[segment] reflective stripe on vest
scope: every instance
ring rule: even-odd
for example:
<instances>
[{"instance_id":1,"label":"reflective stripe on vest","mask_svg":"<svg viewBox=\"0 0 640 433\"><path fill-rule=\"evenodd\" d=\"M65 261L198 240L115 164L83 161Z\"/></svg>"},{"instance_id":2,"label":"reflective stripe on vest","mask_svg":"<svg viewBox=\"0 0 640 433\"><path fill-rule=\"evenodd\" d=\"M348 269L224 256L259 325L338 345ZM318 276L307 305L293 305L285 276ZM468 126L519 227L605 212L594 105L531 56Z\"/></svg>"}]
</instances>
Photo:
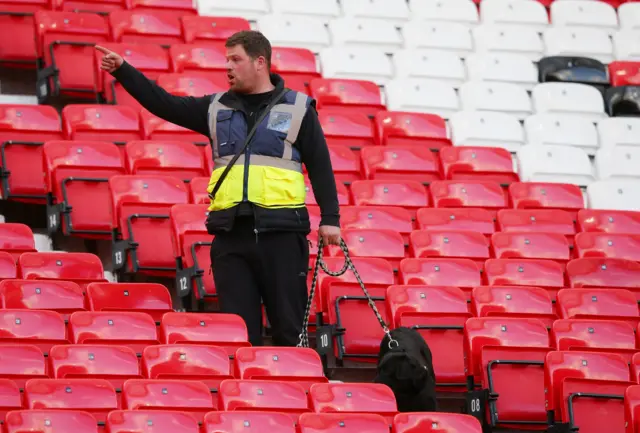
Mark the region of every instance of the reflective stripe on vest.
<instances>
[{"instance_id":1,"label":"reflective stripe on vest","mask_svg":"<svg viewBox=\"0 0 640 433\"><path fill-rule=\"evenodd\" d=\"M276 105L260 124L247 150L248 158L247 200L257 205L275 208L304 206L306 191L300 154L293 146L298 136L302 120L311 101L304 93L289 91L284 98L284 102ZM212 151L214 162L214 167L207 190L211 192L220 176L235 154L239 146L243 146L247 133L247 125L243 114L219 102L223 92L213 96L209 109L209 125L212 141ZM217 194L215 199L210 202L209 210L213 211L230 208L242 201L245 178L246 155L241 155L228 174Z\"/></svg>"}]
</instances>

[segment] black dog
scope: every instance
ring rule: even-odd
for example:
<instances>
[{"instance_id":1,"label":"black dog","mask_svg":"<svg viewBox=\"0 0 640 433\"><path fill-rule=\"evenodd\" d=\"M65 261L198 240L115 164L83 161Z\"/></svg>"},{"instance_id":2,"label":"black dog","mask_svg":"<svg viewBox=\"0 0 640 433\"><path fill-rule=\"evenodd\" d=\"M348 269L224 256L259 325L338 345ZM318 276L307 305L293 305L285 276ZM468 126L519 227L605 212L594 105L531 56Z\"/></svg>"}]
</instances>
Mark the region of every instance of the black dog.
<instances>
[{"instance_id":1,"label":"black dog","mask_svg":"<svg viewBox=\"0 0 640 433\"><path fill-rule=\"evenodd\" d=\"M389 346L389 339L386 334L381 343L377 367L377 375L373 382L385 384L393 390L396 399L399 412L437 412L437 404L435 386L435 373L433 369L431 352L427 344L418 331L405 327L400 327L390 331L392 339L396 340L399 344Z\"/></svg>"}]
</instances>

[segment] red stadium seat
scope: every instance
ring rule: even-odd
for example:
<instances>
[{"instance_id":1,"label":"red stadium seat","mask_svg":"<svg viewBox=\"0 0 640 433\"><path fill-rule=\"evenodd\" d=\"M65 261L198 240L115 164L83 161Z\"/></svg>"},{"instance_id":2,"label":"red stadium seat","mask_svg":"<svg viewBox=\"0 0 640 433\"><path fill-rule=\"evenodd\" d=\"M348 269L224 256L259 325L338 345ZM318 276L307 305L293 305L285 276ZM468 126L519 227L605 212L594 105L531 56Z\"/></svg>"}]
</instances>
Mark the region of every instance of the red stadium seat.
<instances>
[{"instance_id":1,"label":"red stadium seat","mask_svg":"<svg viewBox=\"0 0 640 433\"><path fill-rule=\"evenodd\" d=\"M234 355L238 347L249 347L246 324L239 316L231 314L215 313L175 313L166 313L163 317L160 328L163 344L200 344L213 345L225 348L229 355Z\"/></svg>"},{"instance_id":2,"label":"red stadium seat","mask_svg":"<svg viewBox=\"0 0 640 433\"><path fill-rule=\"evenodd\" d=\"M173 13L178 16L183 17L181 16L197 15L198 13L194 3L188 0L164 0L160 1L156 0L131 0L130 8L136 11L153 11Z\"/></svg>"},{"instance_id":3,"label":"red stadium seat","mask_svg":"<svg viewBox=\"0 0 640 433\"><path fill-rule=\"evenodd\" d=\"M564 266L552 260L522 259L490 259L485 262L483 277L485 284L492 286L499 286L503 285L512 286L529 286L540 287L548 290L552 300L556 300L556 294L559 289L563 288L565 284L564 275Z\"/></svg>"},{"instance_id":4,"label":"red stadium seat","mask_svg":"<svg viewBox=\"0 0 640 433\"><path fill-rule=\"evenodd\" d=\"M199 381L158 379L153 380L143 379L132 379L126 381L123 386L122 401L123 409L138 410L144 409L161 410L169 410L190 413L201 423L206 413L215 410L214 403L209 388L203 383Z\"/></svg>"},{"instance_id":5,"label":"red stadium seat","mask_svg":"<svg viewBox=\"0 0 640 433\"><path fill-rule=\"evenodd\" d=\"M479 266L482 266L485 260L490 258L489 243L486 238L482 233L467 231L448 231L416 230L411 233L410 238L409 250L412 257L421 258L439 257L448 258L464 258L471 259L477 262Z\"/></svg>"},{"instance_id":6,"label":"red stadium seat","mask_svg":"<svg viewBox=\"0 0 640 433\"><path fill-rule=\"evenodd\" d=\"M159 343L156 326L152 318L147 313L133 312L91 312L77 312L72 314L69 321L69 330L70 338L74 344L102 344L124 346L132 349L139 355L145 347Z\"/></svg>"},{"instance_id":7,"label":"red stadium seat","mask_svg":"<svg viewBox=\"0 0 640 433\"><path fill-rule=\"evenodd\" d=\"M238 425L242 425L243 431L249 433L257 433L269 431L283 433L298 433L295 426L296 422L289 416L285 413L271 412L260 412L248 409L247 411L211 412L206 415L204 419L202 433L234 433Z\"/></svg>"},{"instance_id":8,"label":"red stadium seat","mask_svg":"<svg viewBox=\"0 0 640 433\"><path fill-rule=\"evenodd\" d=\"M32 252L36 251L35 242L31 228L25 224L19 223L0 223L0 251L10 252L16 261L23 252Z\"/></svg>"},{"instance_id":9,"label":"red stadium seat","mask_svg":"<svg viewBox=\"0 0 640 433\"><path fill-rule=\"evenodd\" d=\"M485 418L491 426L507 427L514 425L541 426L546 425L546 413L544 409L545 391L543 385L543 370L545 354L550 350L548 333L544 323L537 319L529 318L507 318L485 317L483 318L472 318L467 321L464 328L464 348L467 374L471 383L480 384L482 390L488 390L490 396L495 396L487 404L471 405L471 414ZM476 394L484 391L472 391L471 401L476 402Z\"/></svg>"},{"instance_id":10,"label":"red stadium seat","mask_svg":"<svg viewBox=\"0 0 640 433\"><path fill-rule=\"evenodd\" d=\"M41 164L32 164L31 161L42 161L42 144L48 140L58 140L63 138L61 122L57 111L52 106L20 105L0 105L0 155L2 167L0 171L2 175L2 198L6 200L11 198L33 200L39 203L45 203L46 191L45 183L42 174L43 169Z\"/></svg>"},{"instance_id":11,"label":"red stadium seat","mask_svg":"<svg viewBox=\"0 0 640 433\"><path fill-rule=\"evenodd\" d=\"M2 343L0 346L0 381L7 379L11 380L21 388L24 388L26 381L35 378L48 378L46 361L43 353L37 346L26 344L14 344Z\"/></svg>"},{"instance_id":12,"label":"red stadium seat","mask_svg":"<svg viewBox=\"0 0 640 433\"><path fill-rule=\"evenodd\" d=\"M71 140L108 141L123 145L128 141L142 139L142 133L140 129L140 122L138 113L133 108L125 106L77 104L71 104L64 107L62 111L62 119L65 135Z\"/></svg>"},{"instance_id":13,"label":"red stadium seat","mask_svg":"<svg viewBox=\"0 0 640 433\"><path fill-rule=\"evenodd\" d=\"M78 12L78 11L87 12L106 14L113 10L123 10L128 7L125 0L53 0L53 10L60 10Z\"/></svg>"},{"instance_id":14,"label":"red stadium seat","mask_svg":"<svg viewBox=\"0 0 640 433\"><path fill-rule=\"evenodd\" d=\"M393 230L398 232L402 235L405 242L408 242L409 235L413 230L413 223L410 212L400 207L386 206L375 206L345 206L340 208L340 224L343 229L374 229Z\"/></svg>"},{"instance_id":15,"label":"red stadium seat","mask_svg":"<svg viewBox=\"0 0 640 433\"><path fill-rule=\"evenodd\" d=\"M127 43L144 43L168 45L182 42L182 32L180 19L178 14L162 12L156 12L141 10L116 10L109 13L109 21L113 36L114 42Z\"/></svg>"},{"instance_id":16,"label":"red stadium seat","mask_svg":"<svg viewBox=\"0 0 640 433\"><path fill-rule=\"evenodd\" d=\"M37 82L38 98L40 103L45 102L49 97L62 95L86 99L95 99L96 90L94 86L94 44L100 44L110 40L110 32L109 25L105 17L93 13L38 10L35 14L35 34L37 55L42 61L42 67L38 72Z\"/></svg>"},{"instance_id":17,"label":"red stadium seat","mask_svg":"<svg viewBox=\"0 0 640 433\"><path fill-rule=\"evenodd\" d=\"M6 279L14 279L18 277L18 273L15 259L9 252L0 251L0 281Z\"/></svg>"},{"instance_id":18,"label":"red stadium seat","mask_svg":"<svg viewBox=\"0 0 640 433\"><path fill-rule=\"evenodd\" d=\"M469 300L472 288L481 285L481 278L480 269L474 261L469 259L447 258L406 258L400 263L399 278L400 284L410 285L414 284L440 286L450 286L459 287L465 291Z\"/></svg>"},{"instance_id":19,"label":"red stadium seat","mask_svg":"<svg viewBox=\"0 0 640 433\"><path fill-rule=\"evenodd\" d=\"M162 175L171 176L189 182L192 178L206 176L208 171L200 150L191 143L175 141L130 141L126 146L126 162L129 173L141 175Z\"/></svg>"},{"instance_id":20,"label":"red stadium seat","mask_svg":"<svg viewBox=\"0 0 640 433\"><path fill-rule=\"evenodd\" d=\"M221 75L216 75L208 76L200 73L189 71L190 72L162 74L158 77L157 84L172 95L181 96L185 96L200 97L227 90L226 86L227 82L225 77Z\"/></svg>"},{"instance_id":21,"label":"red stadium seat","mask_svg":"<svg viewBox=\"0 0 640 433\"><path fill-rule=\"evenodd\" d=\"M443 147L451 146L451 141L448 135L446 124L443 118L435 114L391 111L379 111L375 116L375 126L377 136L381 144L386 146L403 145L411 145L433 149L439 149Z\"/></svg>"},{"instance_id":22,"label":"red stadium seat","mask_svg":"<svg viewBox=\"0 0 640 433\"><path fill-rule=\"evenodd\" d=\"M567 265L566 271L570 287L579 288L605 287L618 288L624 288L632 291L640 302L640 263L622 259L593 257L591 258L581 258L570 261Z\"/></svg>"},{"instance_id":23,"label":"red stadium seat","mask_svg":"<svg viewBox=\"0 0 640 433\"><path fill-rule=\"evenodd\" d=\"M374 180L410 180L425 183L440 179L440 172L439 161L433 152L427 148L423 148L414 146L390 146L386 147L380 146L362 148L361 152L364 178Z\"/></svg>"},{"instance_id":24,"label":"red stadium seat","mask_svg":"<svg viewBox=\"0 0 640 433\"><path fill-rule=\"evenodd\" d=\"M559 210L535 209L504 209L497 212L497 224L499 231L503 232L536 233L555 233L565 235L572 246L576 230L571 213Z\"/></svg>"},{"instance_id":25,"label":"red stadium seat","mask_svg":"<svg viewBox=\"0 0 640 433\"><path fill-rule=\"evenodd\" d=\"M603 431L621 433L625 431L624 407L624 393L627 387L632 384L629 379L629 369L625 361L619 355L607 353L593 353L556 351L548 353L545 360L544 381L547 392L546 404L549 411L557 423L567 424L568 428L575 429L579 428L581 432L594 433Z\"/></svg>"},{"instance_id":26,"label":"red stadium seat","mask_svg":"<svg viewBox=\"0 0 640 433\"><path fill-rule=\"evenodd\" d=\"M337 144L347 145L355 150L376 144L373 127L370 118L363 112L350 112L334 108L318 109L318 117L327 141L330 145Z\"/></svg>"},{"instance_id":27,"label":"red stadium seat","mask_svg":"<svg viewBox=\"0 0 640 433\"><path fill-rule=\"evenodd\" d=\"M172 71L168 53L165 49L159 45L144 43L146 44L124 43L107 43L101 45L110 50L119 53L125 61L144 73L147 78L154 80L161 74ZM94 58L96 71L96 87L99 92L104 92L105 100L113 104L130 106L139 112L142 107L108 72L99 70L100 61L103 55L95 49L95 54Z\"/></svg>"},{"instance_id":28,"label":"red stadium seat","mask_svg":"<svg viewBox=\"0 0 640 433\"><path fill-rule=\"evenodd\" d=\"M583 209L578 212L577 220L577 224L579 231L584 232L611 233L615 234L619 233L624 234L640 234L640 212L624 211L616 210Z\"/></svg>"},{"instance_id":29,"label":"red stadium seat","mask_svg":"<svg viewBox=\"0 0 640 433\"><path fill-rule=\"evenodd\" d=\"M174 44L169 48L169 52L172 66L174 72L181 73L187 72L196 75L202 75L215 80L216 83L227 82L226 60L224 42L210 42L206 44Z\"/></svg>"},{"instance_id":30,"label":"red stadium seat","mask_svg":"<svg viewBox=\"0 0 640 433\"><path fill-rule=\"evenodd\" d=\"M34 280L64 280L77 283L82 288L86 288L87 285L93 282L100 282L105 281L102 263L99 257L93 254L85 253L37 252L25 253L21 255L18 264L21 275L23 279Z\"/></svg>"},{"instance_id":31,"label":"red stadium seat","mask_svg":"<svg viewBox=\"0 0 640 433\"><path fill-rule=\"evenodd\" d=\"M607 320L626 321L636 328L640 320L640 316L638 310L638 303L634 294L628 290L607 288L605 289L563 289L558 292L557 301L557 307L560 318L567 319L575 319Z\"/></svg>"},{"instance_id":32,"label":"red stadium seat","mask_svg":"<svg viewBox=\"0 0 640 433\"><path fill-rule=\"evenodd\" d=\"M110 412L107 418L106 427L108 433L142 433L150 429L157 433L200 433L198 422L191 414L185 412L158 410L140 410L115 410Z\"/></svg>"},{"instance_id":33,"label":"red stadium seat","mask_svg":"<svg viewBox=\"0 0 640 433\"><path fill-rule=\"evenodd\" d=\"M389 429L389 424L387 420L381 416L376 414L358 413L305 413L300 416L298 425L300 433L338 433L346 431L374 433L388 433Z\"/></svg>"},{"instance_id":34,"label":"red stadium seat","mask_svg":"<svg viewBox=\"0 0 640 433\"><path fill-rule=\"evenodd\" d=\"M22 408L22 398L20 390L14 381L7 379L0 379L0 421L4 422L6 414L9 412L23 409Z\"/></svg>"},{"instance_id":35,"label":"red stadium seat","mask_svg":"<svg viewBox=\"0 0 640 433\"><path fill-rule=\"evenodd\" d=\"M394 433L458 433L462 432L469 433L482 433L482 428L480 422L474 417L466 414L446 413L401 413L395 416L392 429Z\"/></svg>"},{"instance_id":36,"label":"red stadium seat","mask_svg":"<svg viewBox=\"0 0 640 433\"><path fill-rule=\"evenodd\" d=\"M342 231L341 235L348 247L350 256L355 257L372 257L383 258L390 262L396 270L405 253L404 242L400 233L394 230L378 229L346 229ZM342 257L344 253L339 246L329 246L329 255L335 257Z\"/></svg>"},{"instance_id":37,"label":"red stadium seat","mask_svg":"<svg viewBox=\"0 0 640 433\"><path fill-rule=\"evenodd\" d=\"M234 33L245 30L250 30L250 24L245 18L239 17L200 16L193 15L183 15L181 19L184 38L187 43L195 43L199 45L204 45L208 43L224 42Z\"/></svg>"},{"instance_id":38,"label":"red stadium seat","mask_svg":"<svg viewBox=\"0 0 640 433\"><path fill-rule=\"evenodd\" d=\"M64 235L98 239L111 239L112 211L108 179L115 175L121 175L126 173L121 150L114 144L107 142L96 142L84 141L51 141L44 144L43 151L46 187L52 195L47 209L48 215L47 222L49 233L54 233L61 227Z\"/></svg>"},{"instance_id":39,"label":"red stadium seat","mask_svg":"<svg viewBox=\"0 0 640 433\"><path fill-rule=\"evenodd\" d=\"M509 232L495 232L491 238L491 245L494 256L499 259L543 259L552 260L562 263L568 262L571 258L571 253L568 240L563 234L555 233L526 232L522 233Z\"/></svg>"},{"instance_id":40,"label":"red stadium seat","mask_svg":"<svg viewBox=\"0 0 640 433\"><path fill-rule=\"evenodd\" d=\"M317 413L369 413L381 415L387 419L390 425L398 411L395 397L391 389L387 385L376 383L326 383L312 385L309 394L310 408Z\"/></svg>"},{"instance_id":41,"label":"red stadium seat","mask_svg":"<svg viewBox=\"0 0 640 433\"><path fill-rule=\"evenodd\" d=\"M243 411L250 411L286 413L295 424L301 414L310 411L305 390L300 384L290 382L253 380L224 380L220 385L218 396L218 404L219 410L228 412Z\"/></svg>"},{"instance_id":42,"label":"red stadium seat","mask_svg":"<svg viewBox=\"0 0 640 433\"><path fill-rule=\"evenodd\" d=\"M418 208L430 206L430 202L426 187L419 182L414 181L390 180L364 180L351 182L351 192L353 199L353 203L357 206L367 206L371 205L404 207L412 213L412 217L416 213Z\"/></svg>"},{"instance_id":43,"label":"red stadium seat","mask_svg":"<svg viewBox=\"0 0 640 433\"><path fill-rule=\"evenodd\" d=\"M116 390L120 390L125 380L142 377L138 360L136 354L131 348L96 344L73 344L71 345L59 345L52 348L49 354L50 373L53 378L64 379L78 378L83 379L97 379L109 381Z\"/></svg>"},{"instance_id":44,"label":"red stadium seat","mask_svg":"<svg viewBox=\"0 0 640 433\"><path fill-rule=\"evenodd\" d=\"M24 345L33 345L37 347L46 354L55 344L68 344L67 333L65 323L63 318L60 314L53 311L39 310L0 310L0 343L10 343Z\"/></svg>"},{"instance_id":45,"label":"red stadium seat","mask_svg":"<svg viewBox=\"0 0 640 433\"><path fill-rule=\"evenodd\" d=\"M509 192L514 208L519 209L555 209L564 210L571 213L573 219L578 211L585 207L585 203L582 192L578 186L573 184L546 183L538 182L522 182L520 183L512 183L509 187Z\"/></svg>"},{"instance_id":46,"label":"red stadium seat","mask_svg":"<svg viewBox=\"0 0 640 433\"><path fill-rule=\"evenodd\" d=\"M616 258L635 261L640 261L640 234L605 233L593 232L583 232L577 234L575 238L576 258L592 257Z\"/></svg>"},{"instance_id":47,"label":"red stadium seat","mask_svg":"<svg viewBox=\"0 0 640 433\"><path fill-rule=\"evenodd\" d=\"M151 379L200 381L204 383L212 390L216 390L222 380L233 378L228 354L223 348L205 345L166 344L146 347L142 354L142 370L145 377Z\"/></svg>"},{"instance_id":48,"label":"red stadium seat","mask_svg":"<svg viewBox=\"0 0 640 433\"><path fill-rule=\"evenodd\" d=\"M633 386L629 386L625 391L624 398L625 411L624 418L627 428L625 431L628 433L637 433L640 429L640 415L639 411L640 401L640 386L634 384ZM636 377L631 378L636 382Z\"/></svg>"},{"instance_id":49,"label":"red stadium seat","mask_svg":"<svg viewBox=\"0 0 640 433\"><path fill-rule=\"evenodd\" d=\"M428 343L432 352L434 369L436 376L436 387L444 391L451 391L453 387L464 387L466 382L464 367L464 356L462 348L464 323L471 317L467 305L467 295L457 287L445 286L423 286L415 285L409 286L395 285L388 287L386 295L386 308L392 321L393 327L411 327L416 329Z\"/></svg>"},{"instance_id":50,"label":"red stadium seat","mask_svg":"<svg viewBox=\"0 0 640 433\"><path fill-rule=\"evenodd\" d=\"M488 237L495 232L495 226L494 219L490 211L479 209L469 209L443 208L439 209L431 208L422 208L417 211L416 220L417 228L423 230L431 230L435 231L439 230L454 231L469 231L478 232Z\"/></svg>"},{"instance_id":51,"label":"red stadium seat","mask_svg":"<svg viewBox=\"0 0 640 433\"><path fill-rule=\"evenodd\" d=\"M356 153L347 146L343 145L330 145L328 148L332 166L336 182L348 183L361 178L361 166L360 161ZM306 165L303 172L307 173Z\"/></svg>"},{"instance_id":52,"label":"red stadium seat","mask_svg":"<svg viewBox=\"0 0 640 433\"><path fill-rule=\"evenodd\" d=\"M471 309L474 315L481 317L502 317L533 318L541 320L549 329L553 323L557 318L556 313L549 294L547 290L539 287L517 286L481 286L473 289L471 303Z\"/></svg>"},{"instance_id":53,"label":"red stadium seat","mask_svg":"<svg viewBox=\"0 0 640 433\"><path fill-rule=\"evenodd\" d=\"M636 61L614 61L608 64L608 70L611 83L612 86L636 86L640 85L640 78L639 74L640 70L640 62Z\"/></svg>"},{"instance_id":54,"label":"red stadium seat","mask_svg":"<svg viewBox=\"0 0 640 433\"><path fill-rule=\"evenodd\" d=\"M630 365L631 367L631 374L632 380L636 383L640 383L640 352L636 352L632 357Z\"/></svg>"},{"instance_id":55,"label":"red stadium seat","mask_svg":"<svg viewBox=\"0 0 640 433\"><path fill-rule=\"evenodd\" d=\"M3 1L0 7L4 12L0 16L0 26L7 35L12 35L12 38L2 38L0 41L0 62L9 67L25 68L34 69L36 65L37 58L36 49L36 43L34 35L35 26L34 21L34 14L38 9L50 9L50 0L29 1L25 0L21 1L10 0L8 1Z\"/></svg>"},{"instance_id":56,"label":"red stadium seat","mask_svg":"<svg viewBox=\"0 0 640 433\"><path fill-rule=\"evenodd\" d=\"M509 151L503 148L479 147L481 146L452 146L441 149L439 156L442 162L443 179L452 180L486 180L506 184L519 181L519 176L514 170L513 160Z\"/></svg>"},{"instance_id":57,"label":"red stadium seat","mask_svg":"<svg viewBox=\"0 0 640 433\"><path fill-rule=\"evenodd\" d=\"M210 249L212 241L212 236L208 234L204 222L208 214L208 204L182 204L172 206L170 213L170 220L172 235L173 254L179 261L179 267L176 277L177 286L180 291L180 296L184 297L191 291L197 300L203 300L215 296L215 285L212 273L208 271L211 267L210 262Z\"/></svg>"},{"instance_id":58,"label":"red stadium seat","mask_svg":"<svg viewBox=\"0 0 640 433\"><path fill-rule=\"evenodd\" d=\"M374 81L363 80L332 78L315 78L310 81L310 94L317 102L317 109L328 109L337 108L344 112L364 113L370 116L374 116L377 112L385 109L382 99L380 88Z\"/></svg>"},{"instance_id":59,"label":"red stadium seat","mask_svg":"<svg viewBox=\"0 0 640 433\"><path fill-rule=\"evenodd\" d=\"M66 411L61 411L57 409L49 410L22 410L14 411L8 414L5 423L5 433L18 433L30 431L35 432L62 433L71 432L98 433L98 426L94 417L89 412L72 410Z\"/></svg>"},{"instance_id":60,"label":"red stadium seat","mask_svg":"<svg viewBox=\"0 0 640 433\"><path fill-rule=\"evenodd\" d=\"M92 283L87 286L87 299L89 308L93 311L127 311L148 313L159 325L164 313L173 311L171 296L167 288L161 284L157 283Z\"/></svg>"},{"instance_id":61,"label":"red stadium seat","mask_svg":"<svg viewBox=\"0 0 640 433\"><path fill-rule=\"evenodd\" d=\"M607 320L592 317L581 319L560 319L555 321L551 329L550 337L557 350L573 351L606 352L616 353L624 358L629 362L636 351L636 338L634 334L635 327L621 320Z\"/></svg>"},{"instance_id":62,"label":"red stadium seat","mask_svg":"<svg viewBox=\"0 0 640 433\"><path fill-rule=\"evenodd\" d=\"M141 109L141 113L142 125L144 133L144 138L147 140L182 141L192 142L203 146L209 144L209 139L203 135L192 131L164 120L154 115L145 109Z\"/></svg>"},{"instance_id":63,"label":"red stadium seat","mask_svg":"<svg viewBox=\"0 0 640 433\"><path fill-rule=\"evenodd\" d=\"M336 184L338 196L338 201L340 206L350 205L351 201L349 191L345 185L341 182L337 182ZM306 175L305 178L305 183L306 193L305 204L310 205L317 205L313 191L310 181ZM207 203L209 203L208 198L207 199Z\"/></svg>"},{"instance_id":64,"label":"red stadium seat","mask_svg":"<svg viewBox=\"0 0 640 433\"><path fill-rule=\"evenodd\" d=\"M207 188L208 187L210 178L208 177L200 177L196 178L193 178L189 184L189 188L190 198L189 202L193 204L210 204L210 199L208 195Z\"/></svg>"},{"instance_id":65,"label":"red stadium seat","mask_svg":"<svg viewBox=\"0 0 640 433\"><path fill-rule=\"evenodd\" d=\"M322 362L317 352L312 348L262 347L246 347L237 349L234 359L234 371L239 379L264 380L289 381L302 385L307 391L313 383L324 383L329 381L324 375Z\"/></svg>"},{"instance_id":66,"label":"red stadium seat","mask_svg":"<svg viewBox=\"0 0 640 433\"><path fill-rule=\"evenodd\" d=\"M114 176L108 180L112 198L113 229L118 229L121 239L115 240L113 247L113 263L116 270L124 268L129 272L141 272L153 275L170 275L175 273L175 258L172 253L171 238L171 227L169 221L170 208L175 204L188 203L188 194L184 183L175 177L156 175L126 175L124 176Z\"/></svg>"},{"instance_id":67,"label":"red stadium seat","mask_svg":"<svg viewBox=\"0 0 640 433\"><path fill-rule=\"evenodd\" d=\"M57 280L42 281L9 279L0 282L0 307L8 309L23 309L46 310L56 311L61 314L66 321L72 312L85 310L85 302L83 289L77 284L70 281Z\"/></svg>"},{"instance_id":68,"label":"red stadium seat","mask_svg":"<svg viewBox=\"0 0 640 433\"><path fill-rule=\"evenodd\" d=\"M272 47L272 71L279 74L285 81L287 87L293 90L302 92L306 94L310 94L310 80L317 78L321 78L314 53L308 49L293 47L279 47Z\"/></svg>"},{"instance_id":69,"label":"red stadium seat","mask_svg":"<svg viewBox=\"0 0 640 433\"><path fill-rule=\"evenodd\" d=\"M79 410L89 412L100 423L104 423L109 412L119 408L115 389L107 380L94 379L33 379L26 382L24 394L25 407L29 409L36 409Z\"/></svg>"},{"instance_id":70,"label":"red stadium seat","mask_svg":"<svg viewBox=\"0 0 640 433\"><path fill-rule=\"evenodd\" d=\"M509 201L507 195L498 182L484 181L461 180L459 181L435 181L431 183L430 188L431 194L433 198L433 206L437 208L482 208L492 212L509 206Z\"/></svg>"}]
</instances>

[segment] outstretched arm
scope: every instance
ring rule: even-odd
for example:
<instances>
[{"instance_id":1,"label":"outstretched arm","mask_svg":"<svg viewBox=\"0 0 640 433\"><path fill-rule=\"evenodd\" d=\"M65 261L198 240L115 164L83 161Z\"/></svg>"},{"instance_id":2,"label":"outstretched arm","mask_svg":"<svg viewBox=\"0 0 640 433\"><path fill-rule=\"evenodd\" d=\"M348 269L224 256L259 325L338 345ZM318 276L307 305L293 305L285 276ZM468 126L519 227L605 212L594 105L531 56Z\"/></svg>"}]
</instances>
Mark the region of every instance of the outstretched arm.
<instances>
[{"instance_id":1,"label":"outstretched arm","mask_svg":"<svg viewBox=\"0 0 640 433\"><path fill-rule=\"evenodd\" d=\"M120 83L126 91L151 113L167 121L199 133L209 137L209 131L207 115L210 100L208 96L196 98L171 95L123 59L120 55L96 44L95 49L104 54L101 63L101 68L111 74Z\"/></svg>"}]
</instances>

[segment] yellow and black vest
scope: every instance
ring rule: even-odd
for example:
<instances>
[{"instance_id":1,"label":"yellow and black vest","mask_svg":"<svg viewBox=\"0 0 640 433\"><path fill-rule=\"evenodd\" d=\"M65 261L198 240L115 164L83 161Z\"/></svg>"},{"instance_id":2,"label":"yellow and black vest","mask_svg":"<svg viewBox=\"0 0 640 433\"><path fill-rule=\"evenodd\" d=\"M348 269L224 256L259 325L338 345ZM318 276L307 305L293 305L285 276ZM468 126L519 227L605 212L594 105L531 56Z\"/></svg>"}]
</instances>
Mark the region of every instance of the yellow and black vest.
<instances>
[{"instance_id":1,"label":"yellow and black vest","mask_svg":"<svg viewBox=\"0 0 640 433\"><path fill-rule=\"evenodd\" d=\"M311 103L312 99L305 94L289 90L283 97L262 120L244 154L240 156L224 180L214 199L210 201L209 210L214 212L229 209L243 202L249 202L260 207L269 209L298 208L304 207L306 192L300 152L293 145L297 138L305 114ZM207 190L210 194L217 181L237 151L244 143L249 132L244 113L224 105L220 101L224 93L213 94L208 114L211 134L214 165Z\"/></svg>"}]
</instances>

